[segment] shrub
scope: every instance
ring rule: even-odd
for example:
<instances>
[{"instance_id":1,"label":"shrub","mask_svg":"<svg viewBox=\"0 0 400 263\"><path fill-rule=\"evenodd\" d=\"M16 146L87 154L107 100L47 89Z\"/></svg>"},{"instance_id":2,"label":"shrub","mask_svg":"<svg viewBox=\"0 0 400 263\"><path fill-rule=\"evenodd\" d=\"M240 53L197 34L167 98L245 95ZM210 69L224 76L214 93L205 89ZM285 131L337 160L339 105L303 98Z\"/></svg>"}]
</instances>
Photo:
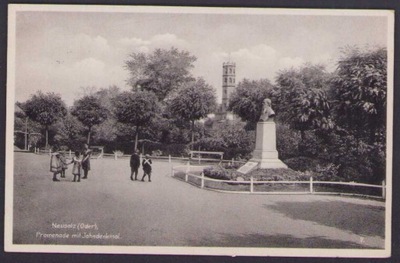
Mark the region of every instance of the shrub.
<instances>
[{"instance_id":1,"label":"shrub","mask_svg":"<svg viewBox=\"0 0 400 263\"><path fill-rule=\"evenodd\" d=\"M339 165L336 165L332 163L330 163L326 165L320 165L318 164L313 171L312 175L316 180L327 181L340 181L344 179L344 178L339 177L339 175L338 171Z\"/></svg>"},{"instance_id":2,"label":"shrub","mask_svg":"<svg viewBox=\"0 0 400 263\"><path fill-rule=\"evenodd\" d=\"M234 163L228 162L230 163L226 163L221 166L225 169L234 169L236 170L243 165L243 164L236 162L232 162Z\"/></svg>"},{"instance_id":3,"label":"shrub","mask_svg":"<svg viewBox=\"0 0 400 263\"><path fill-rule=\"evenodd\" d=\"M277 143L277 149L279 153L279 158L285 160L299 155L298 150L298 146L300 139L300 135L298 132L294 131L288 127L288 125L281 124L277 123L276 127Z\"/></svg>"},{"instance_id":4,"label":"shrub","mask_svg":"<svg viewBox=\"0 0 400 263\"><path fill-rule=\"evenodd\" d=\"M231 178L231 176L222 168L217 166L214 166L210 167L203 169L204 176L206 176L210 178L222 180L230 180Z\"/></svg>"},{"instance_id":5,"label":"shrub","mask_svg":"<svg viewBox=\"0 0 400 263\"><path fill-rule=\"evenodd\" d=\"M244 180L250 180L251 175L255 180L262 181L282 181L286 180L293 181L300 181L309 180L310 175L307 173L298 172L291 169L280 168L278 169L256 169L252 171L245 175L241 175L246 179Z\"/></svg>"},{"instance_id":6,"label":"shrub","mask_svg":"<svg viewBox=\"0 0 400 263\"><path fill-rule=\"evenodd\" d=\"M301 157L296 157L289 159L285 160L285 164L287 164L289 168L293 169L294 170L303 172L308 171L315 171L316 167L321 164L321 161L319 160L307 157L305 157L299 156Z\"/></svg>"},{"instance_id":7,"label":"shrub","mask_svg":"<svg viewBox=\"0 0 400 263\"><path fill-rule=\"evenodd\" d=\"M373 172L372 168L368 165L364 165L356 164L349 166L345 165L341 167L340 172L340 177L344 179L342 180L348 181L352 181L370 183L374 183Z\"/></svg>"}]
</instances>

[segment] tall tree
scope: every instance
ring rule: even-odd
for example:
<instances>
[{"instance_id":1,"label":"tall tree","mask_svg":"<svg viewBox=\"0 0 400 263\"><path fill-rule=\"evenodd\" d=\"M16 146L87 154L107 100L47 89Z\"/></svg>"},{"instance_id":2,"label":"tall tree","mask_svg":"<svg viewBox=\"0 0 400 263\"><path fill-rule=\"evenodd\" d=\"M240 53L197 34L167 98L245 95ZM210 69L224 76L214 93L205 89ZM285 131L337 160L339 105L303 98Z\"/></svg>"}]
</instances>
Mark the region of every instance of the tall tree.
<instances>
[{"instance_id":1,"label":"tall tree","mask_svg":"<svg viewBox=\"0 0 400 263\"><path fill-rule=\"evenodd\" d=\"M72 114L67 114L65 118L63 118L53 126L59 131L54 137L58 144L66 146L70 149L80 149L82 145L87 139L83 134L85 128L82 123L78 121L76 117L72 116Z\"/></svg>"},{"instance_id":2,"label":"tall tree","mask_svg":"<svg viewBox=\"0 0 400 263\"><path fill-rule=\"evenodd\" d=\"M70 113L77 118L88 130L87 143L88 145L90 142L90 138L93 126L100 124L106 120L107 116L107 109L101 104L99 99L93 95L89 95L82 98L74 102L74 105Z\"/></svg>"},{"instance_id":3,"label":"tall tree","mask_svg":"<svg viewBox=\"0 0 400 263\"><path fill-rule=\"evenodd\" d=\"M193 64L197 58L186 51L180 51L174 47L168 50L162 49L157 49L152 53L148 54L144 53L132 53L127 61L125 61L125 68L130 72L130 77L128 80L128 84L132 86L134 90L139 89L155 92L159 100L164 100L170 92L176 89L187 81L194 79L189 72L194 67Z\"/></svg>"},{"instance_id":4,"label":"tall tree","mask_svg":"<svg viewBox=\"0 0 400 263\"><path fill-rule=\"evenodd\" d=\"M116 117L119 122L134 126L135 130L135 143L134 148L136 151L140 129L141 127L149 125L151 121L156 115L159 109L157 98L154 93L146 91L138 91L136 92L124 92L118 95L113 101L114 109L114 113Z\"/></svg>"},{"instance_id":5,"label":"tall tree","mask_svg":"<svg viewBox=\"0 0 400 263\"><path fill-rule=\"evenodd\" d=\"M191 123L191 141L193 146L194 140L194 133L195 121L204 118L216 108L216 101L215 92L213 88L209 85L201 77L195 81L190 82L186 84L178 91L176 93L169 103L169 110L174 114Z\"/></svg>"},{"instance_id":6,"label":"tall tree","mask_svg":"<svg viewBox=\"0 0 400 263\"><path fill-rule=\"evenodd\" d=\"M285 70L279 72L276 80L277 85L273 92L274 108L280 121L288 124L293 129L300 131L302 140L304 140L304 134L306 130L319 129L328 129L333 128L333 122L331 116L331 106L328 97L327 92L329 85L329 74L326 73L323 66L317 65L306 64L302 68Z\"/></svg>"},{"instance_id":7,"label":"tall tree","mask_svg":"<svg viewBox=\"0 0 400 263\"><path fill-rule=\"evenodd\" d=\"M14 141L15 145L22 148L23 147L26 151L29 147L29 144L33 143L36 147L36 142L40 139L41 135L40 134L41 126L39 123L32 120L28 117L23 109L24 107L24 103L16 102L15 107L14 127L14 131L16 136Z\"/></svg>"},{"instance_id":8,"label":"tall tree","mask_svg":"<svg viewBox=\"0 0 400 263\"><path fill-rule=\"evenodd\" d=\"M67 109L65 105L60 96L54 93L47 93L45 94L40 91L35 94L27 101L21 105L27 116L34 121L39 123L45 127L45 135L46 141L45 145L48 149L48 134L49 126L55 123L60 119L67 115Z\"/></svg>"},{"instance_id":9,"label":"tall tree","mask_svg":"<svg viewBox=\"0 0 400 263\"><path fill-rule=\"evenodd\" d=\"M337 74L333 81L333 86L336 104L338 124L350 130L358 138L366 138L368 143L372 144L378 140L384 141L384 136L386 125L386 110L387 88L387 52L385 48L380 48L373 50L361 50L357 48L351 48L344 51L342 56L338 63Z\"/></svg>"},{"instance_id":10,"label":"tall tree","mask_svg":"<svg viewBox=\"0 0 400 263\"><path fill-rule=\"evenodd\" d=\"M255 125L258 121L260 117L263 105L264 99L270 96L273 87L269 80L265 79L257 80L258 81L245 79L239 83L236 89L232 94L229 103L229 110L230 110L239 116L242 120L247 122L247 129L254 129Z\"/></svg>"},{"instance_id":11,"label":"tall tree","mask_svg":"<svg viewBox=\"0 0 400 263\"><path fill-rule=\"evenodd\" d=\"M118 87L114 86L111 86L107 88L103 88L99 90L93 94L96 98L97 97L103 107L106 108L107 115L107 119L103 123L96 125L94 130L95 132L92 137L98 142L106 143L115 140L117 136L117 121L114 115L113 110L113 102L112 104L113 99L121 93Z\"/></svg>"}]
</instances>

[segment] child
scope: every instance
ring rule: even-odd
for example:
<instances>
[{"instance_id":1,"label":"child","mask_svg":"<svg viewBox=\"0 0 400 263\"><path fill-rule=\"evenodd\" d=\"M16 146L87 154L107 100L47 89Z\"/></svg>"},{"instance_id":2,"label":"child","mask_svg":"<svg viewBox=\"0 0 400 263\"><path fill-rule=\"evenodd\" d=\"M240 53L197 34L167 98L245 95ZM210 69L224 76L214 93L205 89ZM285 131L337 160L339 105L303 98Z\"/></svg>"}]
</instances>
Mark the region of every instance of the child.
<instances>
[{"instance_id":1,"label":"child","mask_svg":"<svg viewBox=\"0 0 400 263\"><path fill-rule=\"evenodd\" d=\"M59 181L61 180L57 179L57 174L62 173L62 162L60 158L60 154L59 152L55 152L51 155L50 166L50 171L53 172L53 181Z\"/></svg>"},{"instance_id":2,"label":"child","mask_svg":"<svg viewBox=\"0 0 400 263\"><path fill-rule=\"evenodd\" d=\"M72 173L74 176L73 182L75 182L77 178L78 179L77 182L80 182L80 178L81 170L82 161L79 150L75 152L75 155L72 160L71 163L73 163Z\"/></svg>"},{"instance_id":3,"label":"child","mask_svg":"<svg viewBox=\"0 0 400 263\"><path fill-rule=\"evenodd\" d=\"M148 175L148 181L151 182L151 176L152 168L151 166L152 162L148 154L146 154L144 159L143 160L142 165L144 173L144 174L141 181L144 181L145 176Z\"/></svg>"},{"instance_id":4,"label":"child","mask_svg":"<svg viewBox=\"0 0 400 263\"><path fill-rule=\"evenodd\" d=\"M68 164L64 153L62 153L60 154L60 158L62 165L61 176L59 177L64 178L65 178L65 172L68 167L67 166Z\"/></svg>"}]
</instances>

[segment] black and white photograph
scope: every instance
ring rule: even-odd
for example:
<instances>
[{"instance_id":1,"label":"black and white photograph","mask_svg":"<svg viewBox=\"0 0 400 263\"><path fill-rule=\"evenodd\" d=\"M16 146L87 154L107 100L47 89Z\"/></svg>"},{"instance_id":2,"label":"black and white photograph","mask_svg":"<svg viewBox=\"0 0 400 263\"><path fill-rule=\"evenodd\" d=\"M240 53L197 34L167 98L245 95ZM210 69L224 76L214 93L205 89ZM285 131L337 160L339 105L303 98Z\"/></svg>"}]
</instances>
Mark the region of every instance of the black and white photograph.
<instances>
[{"instance_id":1,"label":"black and white photograph","mask_svg":"<svg viewBox=\"0 0 400 263\"><path fill-rule=\"evenodd\" d=\"M11 4L8 8L6 158L4 248L6 252L250 256L341 257L389 257L391 253L394 43L394 10L312 9L88 5L45 5Z\"/></svg>"}]
</instances>

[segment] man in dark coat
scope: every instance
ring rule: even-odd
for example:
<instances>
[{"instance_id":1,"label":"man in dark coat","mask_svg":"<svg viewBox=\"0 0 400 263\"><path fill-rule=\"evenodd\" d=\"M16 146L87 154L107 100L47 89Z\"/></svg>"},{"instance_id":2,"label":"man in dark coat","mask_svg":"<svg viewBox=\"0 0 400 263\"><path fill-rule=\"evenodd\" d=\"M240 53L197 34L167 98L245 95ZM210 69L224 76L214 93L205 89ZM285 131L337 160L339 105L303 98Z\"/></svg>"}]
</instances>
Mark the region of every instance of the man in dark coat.
<instances>
[{"instance_id":1,"label":"man in dark coat","mask_svg":"<svg viewBox=\"0 0 400 263\"><path fill-rule=\"evenodd\" d=\"M135 150L133 154L131 156L130 160L131 174L130 178L133 182L133 180L137 180L138 170L140 166L140 158L138 152L138 150ZM135 179L133 179L133 174L135 174Z\"/></svg>"}]
</instances>

